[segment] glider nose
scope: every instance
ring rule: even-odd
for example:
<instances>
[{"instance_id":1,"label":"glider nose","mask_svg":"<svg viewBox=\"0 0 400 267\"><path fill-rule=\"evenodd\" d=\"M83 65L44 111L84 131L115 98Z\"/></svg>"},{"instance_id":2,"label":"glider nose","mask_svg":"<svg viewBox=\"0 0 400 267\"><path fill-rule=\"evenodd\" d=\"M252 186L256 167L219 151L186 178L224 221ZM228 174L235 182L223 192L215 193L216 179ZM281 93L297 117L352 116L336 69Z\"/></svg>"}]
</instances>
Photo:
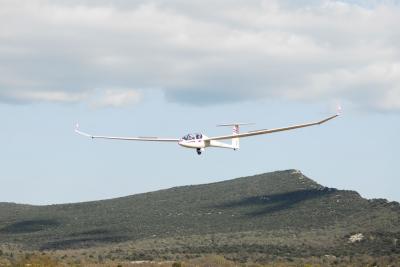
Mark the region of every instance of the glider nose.
<instances>
[{"instance_id":1,"label":"glider nose","mask_svg":"<svg viewBox=\"0 0 400 267\"><path fill-rule=\"evenodd\" d=\"M178 145L179 145L183 147L187 147L186 146L185 144L186 144L185 140L182 139L178 141Z\"/></svg>"}]
</instances>

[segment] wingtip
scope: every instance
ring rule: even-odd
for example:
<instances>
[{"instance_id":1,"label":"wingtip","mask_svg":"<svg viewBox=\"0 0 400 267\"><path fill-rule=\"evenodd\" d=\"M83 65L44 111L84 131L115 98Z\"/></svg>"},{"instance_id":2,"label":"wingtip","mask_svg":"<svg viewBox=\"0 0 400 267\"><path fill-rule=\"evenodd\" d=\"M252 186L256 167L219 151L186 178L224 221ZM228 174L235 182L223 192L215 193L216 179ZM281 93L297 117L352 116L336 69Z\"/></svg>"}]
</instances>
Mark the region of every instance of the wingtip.
<instances>
[{"instance_id":1,"label":"wingtip","mask_svg":"<svg viewBox=\"0 0 400 267\"><path fill-rule=\"evenodd\" d=\"M342 114L342 108L340 104L339 106L338 104L337 109L336 115L339 116Z\"/></svg>"},{"instance_id":2,"label":"wingtip","mask_svg":"<svg viewBox=\"0 0 400 267\"><path fill-rule=\"evenodd\" d=\"M75 128L74 132L80 135L94 139L93 138L95 137L91 135L86 133L79 130L79 126L78 122L75 126Z\"/></svg>"}]
</instances>

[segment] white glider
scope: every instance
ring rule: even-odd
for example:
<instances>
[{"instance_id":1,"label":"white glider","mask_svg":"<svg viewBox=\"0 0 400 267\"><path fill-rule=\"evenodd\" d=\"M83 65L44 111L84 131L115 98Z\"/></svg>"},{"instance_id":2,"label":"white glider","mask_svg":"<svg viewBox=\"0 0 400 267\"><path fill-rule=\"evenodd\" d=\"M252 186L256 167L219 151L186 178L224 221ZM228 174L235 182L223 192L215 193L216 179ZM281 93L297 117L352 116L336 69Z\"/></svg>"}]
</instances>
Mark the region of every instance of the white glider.
<instances>
[{"instance_id":1,"label":"white glider","mask_svg":"<svg viewBox=\"0 0 400 267\"><path fill-rule=\"evenodd\" d=\"M146 137L128 137L108 136L94 135L88 134L79 130L79 125L76 126L75 132L81 135L94 139L109 139L116 140L139 141L173 142L178 144L183 147L195 149L199 155L208 147L212 147L227 148L235 150L239 149L239 139L241 138L253 136L297 129L322 124L339 116L339 111L337 114L318 121L302 124L289 126L287 127L271 129L264 129L240 133L239 132L240 125L246 125L249 123L241 123L221 124L216 126L233 126L233 130L232 134L212 137L207 137L206 135L199 133L188 134L181 138L180 139L174 138ZM226 140L231 138L232 142L231 144L220 142L220 140Z\"/></svg>"}]
</instances>

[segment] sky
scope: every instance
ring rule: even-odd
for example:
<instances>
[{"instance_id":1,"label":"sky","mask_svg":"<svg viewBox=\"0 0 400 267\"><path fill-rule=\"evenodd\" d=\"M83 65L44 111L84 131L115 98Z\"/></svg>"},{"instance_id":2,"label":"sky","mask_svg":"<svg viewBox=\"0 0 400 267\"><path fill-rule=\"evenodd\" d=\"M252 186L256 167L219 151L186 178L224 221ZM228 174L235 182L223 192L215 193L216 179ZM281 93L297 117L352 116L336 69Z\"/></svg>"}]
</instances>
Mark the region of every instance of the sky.
<instances>
[{"instance_id":1,"label":"sky","mask_svg":"<svg viewBox=\"0 0 400 267\"><path fill-rule=\"evenodd\" d=\"M228 0L215 1L151 0L143 1L113 0L0 0L0 201L43 205L87 201L117 197L183 185L207 183L278 170L297 169L322 185L356 191L366 198L383 198L400 202L400 181L398 172L400 141L400 1L322 1ZM240 121L256 123L243 127L241 131L279 127L321 119L335 113L338 105L342 106L342 116L321 126L281 133L242 139L240 151L209 148L200 157L192 150L180 148L177 144L91 140L74 134L74 125L79 122L81 129L94 134L128 136L156 136L178 138L190 132L201 132L209 136L231 133L229 128L215 127L216 124Z\"/></svg>"}]
</instances>

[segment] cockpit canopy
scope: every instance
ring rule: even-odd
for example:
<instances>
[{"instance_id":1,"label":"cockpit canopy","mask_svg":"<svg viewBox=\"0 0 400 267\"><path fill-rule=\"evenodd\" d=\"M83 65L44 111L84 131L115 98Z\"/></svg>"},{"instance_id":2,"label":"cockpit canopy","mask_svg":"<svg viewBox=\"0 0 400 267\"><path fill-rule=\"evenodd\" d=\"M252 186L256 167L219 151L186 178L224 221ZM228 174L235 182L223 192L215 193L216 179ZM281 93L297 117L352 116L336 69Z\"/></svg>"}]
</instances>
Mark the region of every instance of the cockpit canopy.
<instances>
[{"instance_id":1,"label":"cockpit canopy","mask_svg":"<svg viewBox=\"0 0 400 267\"><path fill-rule=\"evenodd\" d=\"M190 133L192 134L188 134L181 138L184 140L191 140L202 139L202 137L203 137L201 133Z\"/></svg>"}]
</instances>

